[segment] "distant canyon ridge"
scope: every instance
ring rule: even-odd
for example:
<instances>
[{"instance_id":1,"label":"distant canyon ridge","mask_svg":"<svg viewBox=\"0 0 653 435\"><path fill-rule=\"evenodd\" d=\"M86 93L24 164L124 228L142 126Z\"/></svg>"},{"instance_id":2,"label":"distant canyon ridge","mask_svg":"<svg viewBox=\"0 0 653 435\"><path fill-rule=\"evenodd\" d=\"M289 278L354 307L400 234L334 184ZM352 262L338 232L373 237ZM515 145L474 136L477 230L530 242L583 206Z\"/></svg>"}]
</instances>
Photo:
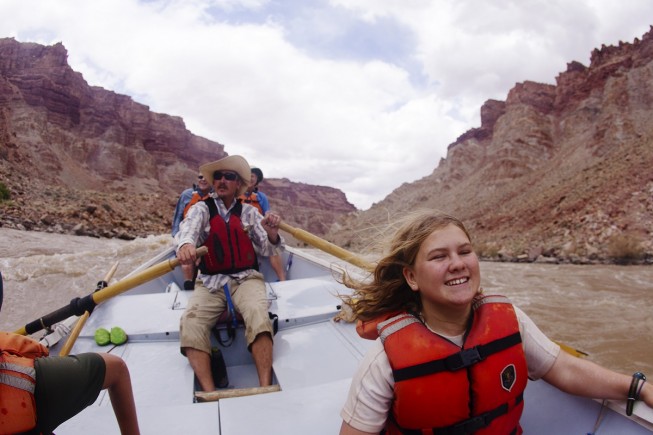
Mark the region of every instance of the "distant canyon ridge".
<instances>
[{"instance_id":1,"label":"distant canyon ridge","mask_svg":"<svg viewBox=\"0 0 653 435\"><path fill-rule=\"evenodd\" d=\"M482 258L508 261L653 263L653 30L632 42L597 48L592 53L589 67L572 60L553 85L531 82L518 83L509 91L506 101L488 100L481 108L481 127L470 129L449 146L446 158L433 163L434 173L412 183L405 183L367 211L357 210L338 189L294 182L289 179L266 179L261 186L286 221L357 253L374 253L388 236L392 222L414 209L431 208L454 214L466 223ZM172 214L179 192L192 183L200 164L228 155L223 144L191 134L180 117L157 113L125 96L87 84L81 74L72 70L67 62L67 51L62 44L47 46L0 38L0 227L111 237L129 238L169 232ZM303 245L289 237L292 244Z\"/></svg>"}]
</instances>

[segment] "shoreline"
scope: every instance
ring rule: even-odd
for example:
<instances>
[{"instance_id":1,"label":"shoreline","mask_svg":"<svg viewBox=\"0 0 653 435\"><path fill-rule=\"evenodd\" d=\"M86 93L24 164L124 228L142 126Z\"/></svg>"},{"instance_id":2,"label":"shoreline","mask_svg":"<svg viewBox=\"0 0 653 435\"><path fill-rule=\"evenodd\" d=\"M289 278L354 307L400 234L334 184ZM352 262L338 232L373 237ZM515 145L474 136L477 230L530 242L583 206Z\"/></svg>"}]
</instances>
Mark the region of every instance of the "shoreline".
<instances>
[{"instance_id":1,"label":"shoreline","mask_svg":"<svg viewBox=\"0 0 653 435\"><path fill-rule=\"evenodd\" d=\"M477 252L480 261L502 263L526 263L562 265L563 264L584 265L653 266L653 256L647 254L641 258L606 258L595 256L587 257L575 255L563 256L548 256L540 254L523 254L515 256L499 253L495 255L485 255ZM139 238L158 237L168 235L168 233L152 234L154 233L131 235L127 237L120 235L109 237L94 233L82 233L74 231L65 231L61 227L59 232L55 227L48 227L44 229L28 229L21 226L14 228L5 226L0 221L0 237L3 231L26 233L33 233L72 236L79 237L81 241L85 238L96 241L102 239L125 242L132 241ZM11 247L4 246L0 248L0 257L11 258L19 257L12 251L12 255L3 252ZM301 242L296 242L294 246L300 248L318 249ZM291 235L286 234L284 238L294 240ZM57 247L56 251L61 253L61 247ZM43 246L39 244L38 249L43 250ZM366 255L362 253L353 252L358 255Z\"/></svg>"}]
</instances>

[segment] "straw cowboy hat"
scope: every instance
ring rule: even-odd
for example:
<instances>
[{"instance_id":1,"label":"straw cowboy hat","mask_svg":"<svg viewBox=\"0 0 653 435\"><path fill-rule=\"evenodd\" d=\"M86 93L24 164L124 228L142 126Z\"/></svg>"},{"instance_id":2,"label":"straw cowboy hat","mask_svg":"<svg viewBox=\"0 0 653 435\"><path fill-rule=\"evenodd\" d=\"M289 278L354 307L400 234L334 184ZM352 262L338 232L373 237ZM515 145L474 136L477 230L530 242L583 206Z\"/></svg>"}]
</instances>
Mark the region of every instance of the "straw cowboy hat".
<instances>
[{"instance_id":1,"label":"straw cowboy hat","mask_svg":"<svg viewBox=\"0 0 653 435\"><path fill-rule=\"evenodd\" d=\"M217 161L200 166L199 171L212 186L214 179L213 175L215 171L222 170L232 171L237 173L242 184L236 194L238 196L244 194L248 187L251 176L251 172L250 167L246 159L238 155L234 155L225 157Z\"/></svg>"}]
</instances>

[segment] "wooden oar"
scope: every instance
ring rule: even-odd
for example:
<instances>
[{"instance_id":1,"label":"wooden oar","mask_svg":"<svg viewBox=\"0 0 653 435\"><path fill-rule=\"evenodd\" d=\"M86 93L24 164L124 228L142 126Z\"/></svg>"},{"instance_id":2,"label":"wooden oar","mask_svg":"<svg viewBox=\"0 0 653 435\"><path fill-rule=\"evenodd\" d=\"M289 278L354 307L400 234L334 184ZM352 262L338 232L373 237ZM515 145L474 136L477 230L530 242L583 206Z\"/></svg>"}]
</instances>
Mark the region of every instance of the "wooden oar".
<instances>
[{"instance_id":1,"label":"wooden oar","mask_svg":"<svg viewBox=\"0 0 653 435\"><path fill-rule=\"evenodd\" d=\"M315 247L363 269L372 272L374 269L374 265L370 263L350 252L316 236L304 230L293 227L281 221L279 228L300 240ZM561 349L576 357L586 357L588 354L563 343L555 342L560 345Z\"/></svg>"},{"instance_id":2,"label":"wooden oar","mask_svg":"<svg viewBox=\"0 0 653 435\"><path fill-rule=\"evenodd\" d=\"M270 386L260 387L243 388L233 389L221 389L209 392L199 391L195 392L194 395L198 402L206 402L217 401L221 399L239 397L262 394L281 391L280 385L275 384Z\"/></svg>"},{"instance_id":3,"label":"wooden oar","mask_svg":"<svg viewBox=\"0 0 653 435\"><path fill-rule=\"evenodd\" d=\"M91 313L89 311L85 311L83 315L79 317L66 342L63 346L59 354L60 356L64 356L68 355L80 333L83 327L90 316ZM99 282L97 287L96 292L102 289L107 287L109 282L117 269L119 262L116 262L109 272L107 274L103 280Z\"/></svg>"},{"instance_id":4,"label":"wooden oar","mask_svg":"<svg viewBox=\"0 0 653 435\"><path fill-rule=\"evenodd\" d=\"M561 349L565 351L573 356L580 357L585 357L589 355L588 353L582 351L560 342L554 340L561 348Z\"/></svg>"},{"instance_id":5,"label":"wooden oar","mask_svg":"<svg viewBox=\"0 0 653 435\"><path fill-rule=\"evenodd\" d=\"M161 276L173 270L179 265L179 261L176 257L159 263L148 268L130 277L125 278L118 282L82 298L76 298L72 300L70 304L40 318L16 330L15 333L22 335L32 334L48 327L71 316L81 315L86 311L90 311L97 305L113 297L144 283ZM205 255L208 250L204 246L197 249L197 257Z\"/></svg>"},{"instance_id":6,"label":"wooden oar","mask_svg":"<svg viewBox=\"0 0 653 435\"><path fill-rule=\"evenodd\" d=\"M297 239L315 247L334 256L352 264L360 268L371 272L375 269L373 264L361 258L355 254L340 247L332 243L318 237L304 230L293 227L281 221L278 228L290 234Z\"/></svg>"}]
</instances>

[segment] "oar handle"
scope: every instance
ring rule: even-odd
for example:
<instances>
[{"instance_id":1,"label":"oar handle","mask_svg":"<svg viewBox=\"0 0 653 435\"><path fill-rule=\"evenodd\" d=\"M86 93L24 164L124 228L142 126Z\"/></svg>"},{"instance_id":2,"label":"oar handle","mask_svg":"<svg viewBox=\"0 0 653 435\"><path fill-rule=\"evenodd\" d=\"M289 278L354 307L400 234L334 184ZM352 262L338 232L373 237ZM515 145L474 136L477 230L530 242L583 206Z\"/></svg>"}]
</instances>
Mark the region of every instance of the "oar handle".
<instances>
[{"instance_id":1,"label":"oar handle","mask_svg":"<svg viewBox=\"0 0 653 435\"><path fill-rule=\"evenodd\" d=\"M70 352L88 318L89 318L90 314L87 310L83 315L79 317L65 344L62 347L59 354L61 356L67 356Z\"/></svg>"},{"instance_id":2,"label":"oar handle","mask_svg":"<svg viewBox=\"0 0 653 435\"><path fill-rule=\"evenodd\" d=\"M332 243L318 237L304 230L293 227L281 221L278 228L290 234L297 239L302 241L330 254L365 270L370 271L374 271L374 265L353 253L342 248Z\"/></svg>"}]
</instances>

